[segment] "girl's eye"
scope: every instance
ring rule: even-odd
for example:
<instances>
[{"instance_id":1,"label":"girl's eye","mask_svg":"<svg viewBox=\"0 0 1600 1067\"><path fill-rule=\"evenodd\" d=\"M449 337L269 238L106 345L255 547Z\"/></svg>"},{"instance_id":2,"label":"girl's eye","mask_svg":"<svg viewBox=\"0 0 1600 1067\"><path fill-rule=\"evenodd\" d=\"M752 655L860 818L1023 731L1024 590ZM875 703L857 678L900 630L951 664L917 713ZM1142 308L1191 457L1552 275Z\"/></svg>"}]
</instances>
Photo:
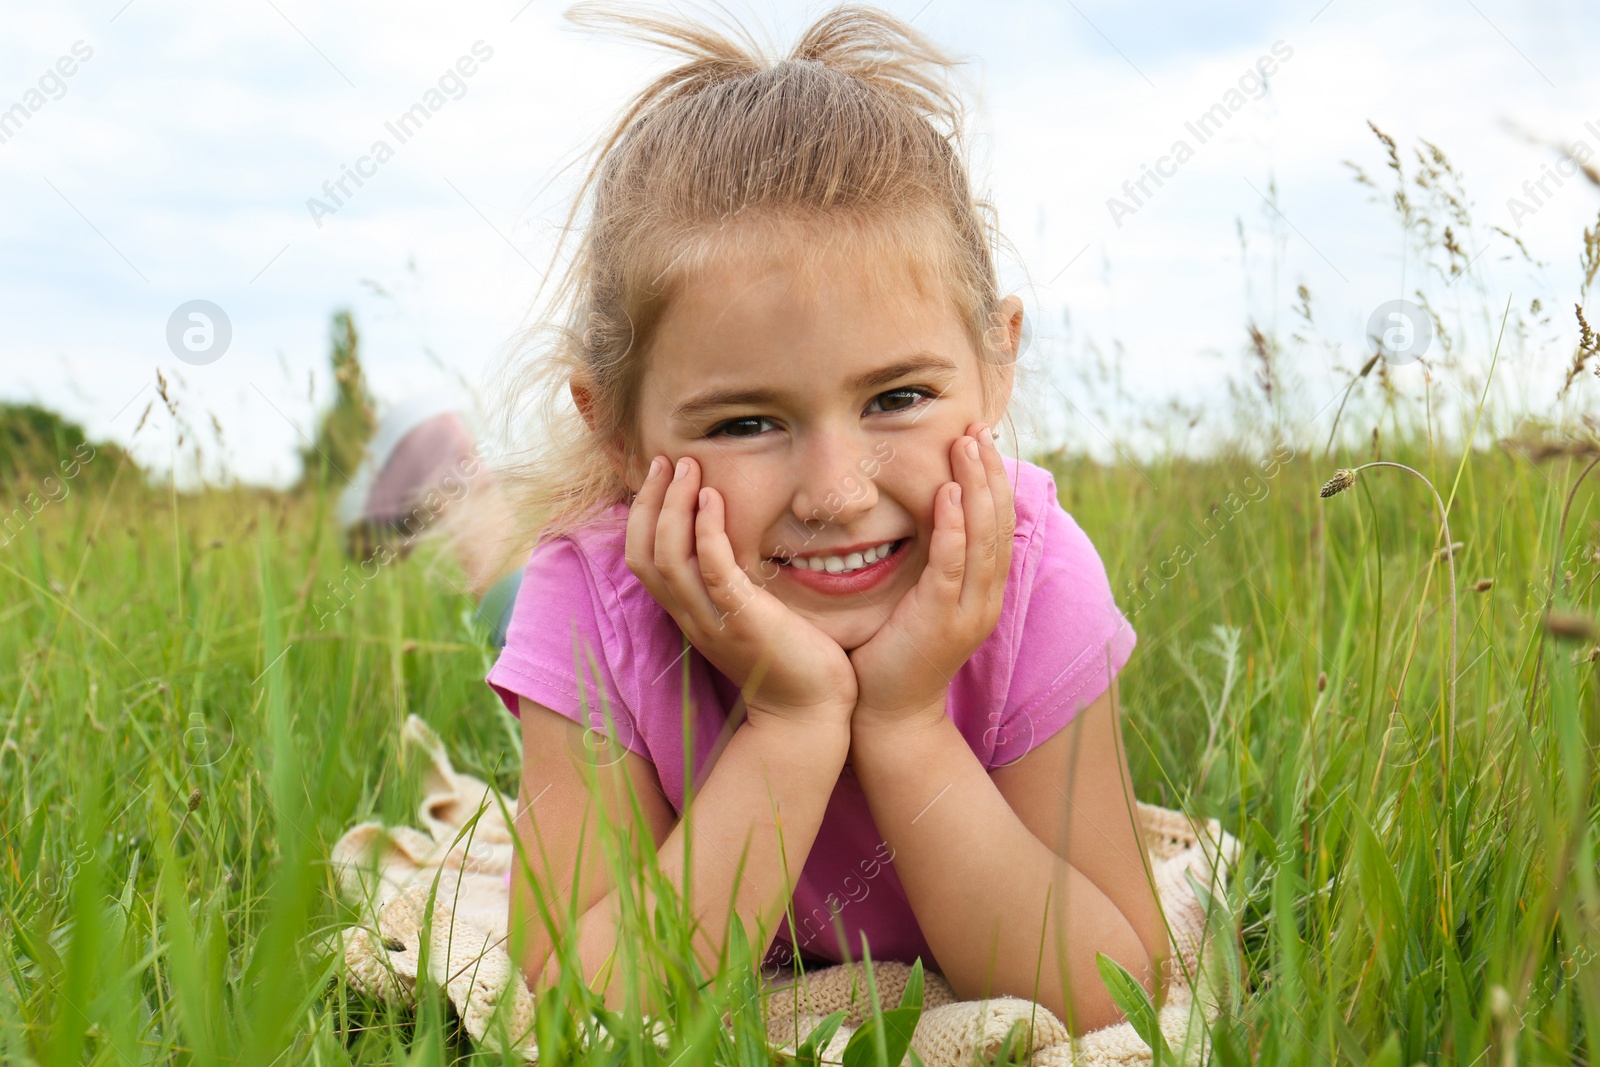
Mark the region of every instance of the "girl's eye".
<instances>
[{"instance_id":1,"label":"girl's eye","mask_svg":"<svg viewBox=\"0 0 1600 1067\"><path fill-rule=\"evenodd\" d=\"M762 417L743 417L725 421L714 426L706 433L706 437L724 436L737 437L748 437L757 436L761 431L761 424L770 424L772 420Z\"/></svg>"},{"instance_id":2,"label":"girl's eye","mask_svg":"<svg viewBox=\"0 0 1600 1067\"><path fill-rule=\"evenodd\" d=\"M919 387L908 387L888 391L875 397L872 403L879 406L879 410L891 413L912 410L922 399L932 399L934 394Z\"/></svg>"}]
</instances>

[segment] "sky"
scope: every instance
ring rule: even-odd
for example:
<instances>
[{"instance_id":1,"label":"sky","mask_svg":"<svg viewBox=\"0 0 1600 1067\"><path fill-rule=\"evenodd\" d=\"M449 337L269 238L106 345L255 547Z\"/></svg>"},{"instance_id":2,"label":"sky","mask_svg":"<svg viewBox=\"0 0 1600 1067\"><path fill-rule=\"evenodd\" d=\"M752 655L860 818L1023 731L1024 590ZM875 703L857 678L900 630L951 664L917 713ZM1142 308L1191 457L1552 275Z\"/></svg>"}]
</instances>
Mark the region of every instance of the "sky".
<instances>
[{"instance_id":1,"label":"sky","mask_svg":"<svg viewBox=\"0 0 1600 1067\"><path fill-rule=\"evenodd\" d=\"M490 403L510 342L527 323L589 146L635 92L673 64L672 54L572 26L561 4L524 0L441 4L252 0L224 6L180 0L71 1L0 8L0 398L49 405L173 477L288 485L330 386L329 320L342 307L354 314L372 391L385 406L421 392ZM968 60L959 74L973 108L974 181L993 201L1008 244L1001 284L1024 298L1031 329L1030 443L1115 452L1163 447L1135 424L1173 399L1210 414L1226 411L1224 382L1246 370L1249 323L1284 341L1283 385L1303 426L1326 427L1345 371L1364 363L1373 311L1428 282L1390 203L1394 176L1369 122L1396 140L1410 176L1422 139L1444 151L1462 180L1473 222L1458 238L1472 264L1464 282L1427 290L1464 368L1489 366L1503 309L1519 317L1537 297L1546 311L1496 373L1534 409L1550 408L1573 350L1582 232L1600 217L1600 186L1550 175L1568 154L1600 153L1600 8L1574 0L1321 0L1227 4L899 0L881 5ZM727 2L727 9L781 54L827 4ZM1313 294L1315 343L1290 345L1298 285ZM390 127L418 103L435 109L402 140ZM1391 367L1396 384L1415 387L1426 370L1416 362ZM210 333L187 313L193 300L214 308ZM175 420L156 398L158 371L179 411ZM1199 137L1194 124L1206 113L1225 115ZM1352 163L1379 185L1359 184Z\"/></svg>"}]
</instances>

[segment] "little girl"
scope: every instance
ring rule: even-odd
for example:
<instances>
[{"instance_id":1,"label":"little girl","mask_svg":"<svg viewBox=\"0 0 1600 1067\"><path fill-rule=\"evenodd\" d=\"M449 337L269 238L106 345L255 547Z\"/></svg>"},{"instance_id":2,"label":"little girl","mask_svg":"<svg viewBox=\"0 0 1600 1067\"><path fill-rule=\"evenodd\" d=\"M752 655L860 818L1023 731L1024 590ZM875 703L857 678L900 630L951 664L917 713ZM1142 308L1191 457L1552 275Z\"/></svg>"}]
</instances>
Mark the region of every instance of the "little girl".
<instances>
[{"instance_id":1,"label":"little girl","mask_svg":"<svg viewBox=\"0 0 1600 1067\"><path fill-rule=\"evenodd\" d=\"M525 758L516 833L544 899L575 904L576 931L558 906L556 928L575 936L586 979L623 1003L612 965L621 916L599 822L630 828L679 891L688 883L696 952L712 974L735 912L765 952L767 975L791 961L922 960L966 1000L1007 994L1038 1000L1080 1033L1121 1019L1096 972L1102 951L1154 989L1170 944L1136 830L1113 686L1135 643L1092 543L1060 505L1049 473L998 452L993 431L1010 401L1024 313L1017 296L999 297L985 208L969 190L958 103L934 76L953 61L900 20L871 8L843 6L819 18L787 58L772 65L705 26L580 7L568 16L587 25L613 24L689 55L632 102L578 195L594 199L565 288L571 318L534 364L554 427L523 474L528 522L538 534L489 683L521 721ZM511 925L524 939L523 971L536 992L555 983L554 943L526 878L516 878Z\"/></svg>"}]
</instances>

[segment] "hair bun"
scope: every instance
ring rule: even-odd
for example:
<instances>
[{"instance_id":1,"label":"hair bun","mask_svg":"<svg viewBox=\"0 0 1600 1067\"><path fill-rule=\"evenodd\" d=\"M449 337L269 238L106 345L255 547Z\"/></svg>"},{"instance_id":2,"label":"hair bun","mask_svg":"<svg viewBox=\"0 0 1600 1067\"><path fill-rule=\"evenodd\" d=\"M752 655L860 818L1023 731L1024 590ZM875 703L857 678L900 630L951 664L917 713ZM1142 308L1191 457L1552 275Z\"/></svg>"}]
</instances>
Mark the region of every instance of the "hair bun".
<instances>
[{"instance_id":1,"label":"hair bun","mask_svg":"<svg viewBox=\"0 0 1600 1067\"><path fill-rule=\"evenodd\" d=\"M958 137L967 113L959 97L939 75L965 63L892 14L870 6L846 2L819 16L784 59L793 62L811 62L853 77L896 98L942 126L947 136ZM718 83L771 69L777 65L745 27L734 22L731 37L704 24L663 15L654 9L607 0L584 0L565 11L565 19L577 25L646 43L688 57L686 62L665 74L638 96L623 125L655 108Z\"/></svg>"},{"instance_id":2,"label":"hair bun","mask_svg":"<svg viewBox=\"0 0 1600 1067\"><path fill-rule=\"evenodd\" d=\"M928 117L942 119L952 134L958 134L966 113L959 98L935 72L946 71L966 62L944 51L907 23L879 9L857 4L842 4L820 17L791 51L790 59L817 62L855 77L894 96Z\"/></svg>"}]
</instances>

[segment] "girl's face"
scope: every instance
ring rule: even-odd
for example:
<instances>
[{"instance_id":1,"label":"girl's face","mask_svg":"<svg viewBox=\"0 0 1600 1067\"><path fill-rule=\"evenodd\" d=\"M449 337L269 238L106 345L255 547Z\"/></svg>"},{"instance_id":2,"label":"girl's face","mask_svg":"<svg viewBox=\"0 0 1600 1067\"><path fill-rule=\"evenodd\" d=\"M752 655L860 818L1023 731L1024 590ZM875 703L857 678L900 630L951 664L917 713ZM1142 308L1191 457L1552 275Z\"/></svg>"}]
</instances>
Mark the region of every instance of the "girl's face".
<instances>
[{"instance_id":1,"label":"girl's face","mask_svg":"<svg viewBox=\"0 0 1600 1067\"><path fill-rule=\"evenodd\" d=\"M849 650L871 639L923 573L933 527L933 500L939 487L953 478L949 457L952 443L978 421L991 426L1010 396L1010 366L1003 367L994 411L984 411L977 356L954 309L906 285L904 302L873 297L858 267L841 254L808 281L781 257L725 264L678 288L659 323L641 385L638 409L640 457L624 477L636 492L652 456L693 457L701 467L703 484L717 489L725 500L727 533L735 560L752 580ZM1020 300L1009 296L1002 308L1012 345L1001 361L1013 358L1022 315Z\"/></svg>"}]
</instances>

